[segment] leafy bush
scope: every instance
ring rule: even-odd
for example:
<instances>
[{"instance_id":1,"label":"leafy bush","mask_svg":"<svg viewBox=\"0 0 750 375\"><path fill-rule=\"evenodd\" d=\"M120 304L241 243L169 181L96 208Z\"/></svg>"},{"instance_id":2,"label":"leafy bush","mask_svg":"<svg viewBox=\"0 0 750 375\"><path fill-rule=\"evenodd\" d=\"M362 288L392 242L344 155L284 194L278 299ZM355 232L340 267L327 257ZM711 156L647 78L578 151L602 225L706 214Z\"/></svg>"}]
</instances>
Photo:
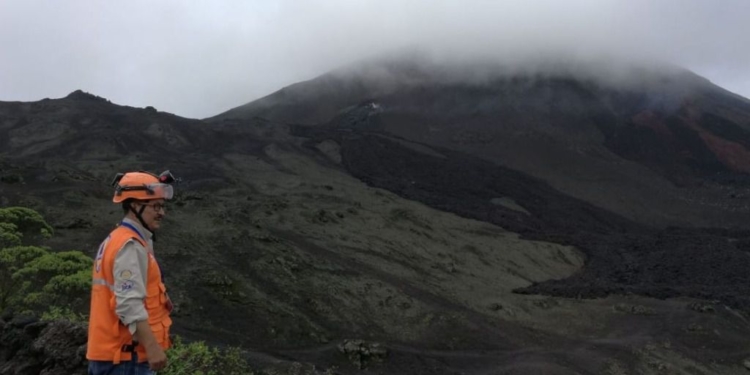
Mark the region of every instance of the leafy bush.
<instances>
[{"instance_id":1,"label":"leafy bush","mask_svg":"<svg viewBox=\"0 0 750 375\"><path fill-rule=\"evenodd\" d=\"M22 235L18 232L18 228L15 224L6 222L0 222L0 248L11 246L19 246L22 241Z\"/></svg>"},{"instance_id":2,"label":"leafy bush","mask_svg":"<svg viewBox=\"0 0 750 375\"><path fill-rule=\"evenodd\" d=\"M217 375L221 374L236 375L252 375L254 372L249 365L241 356L239 348L230 348L222 350L215 347L210 347L201 341L189 343L185 343L178 335L174 340L172 348L167 351L168 361L168 366L164 371L160 371L160 374L169 375Z\"/></svg>"},{"instance_id":3,"label":"leafy bush","mask_svg":"<svg viewBox=\"0 0 750 375\"><path fill-rule=\"evenodd\" d=\"M36 211L22 207L0 208L0 311L10 308L19 311L45 313L49 316L59 315L61 311L79 312L87 310L90 288L92 259L80 251L52 252L46 248L35 246L23 246L28 240L48 237L52 235L52 229ZM60 309L53 312L53 308Z\"/></svg>"},{"instance_id":4,"label":"leafy bush","mask_svg":"<svg viewBox=\"0 0 750 375\"><path fill-rule=\"evenodd\" d=\"M22 304L28 308L38 311L46 306L55 306L68 307L80 312L87 307L90 294L92 259L79 251L69 251L57 253L47 252L25 264L25 266L17 271L14 276L22 281L19 294L23 295Z\"/></svg>"},{"instance_id":5,"label":"leafy bush","mask_svg":"<svg viewBox=\"0 0 750 375\"><path fill-rule=\"evenodd\" d=\"M45 222L42 216L37 212L31 209L23 207L9 207L7 208L0 208L0 248L8 246L16 246L20 245L21 238L26 237L27 241L39 238L48 238L52 236L53 232L53 228ZM6 237L18 239L9 243L4 243L2 239Z\"/></svg>"},{"instance_id":6,"label":"leafy bush","mask_svg":"<svg viewBox=\"0 0 750 375\"><path fill-rule=\"evenodd\" d=\"M53 321L62 320L80 323L88 323L88 318L86 315L72 311L72 309L55 306L50 306L48 310L42 313L41 320L46 321Z\"/></svg>"}]
</instances>

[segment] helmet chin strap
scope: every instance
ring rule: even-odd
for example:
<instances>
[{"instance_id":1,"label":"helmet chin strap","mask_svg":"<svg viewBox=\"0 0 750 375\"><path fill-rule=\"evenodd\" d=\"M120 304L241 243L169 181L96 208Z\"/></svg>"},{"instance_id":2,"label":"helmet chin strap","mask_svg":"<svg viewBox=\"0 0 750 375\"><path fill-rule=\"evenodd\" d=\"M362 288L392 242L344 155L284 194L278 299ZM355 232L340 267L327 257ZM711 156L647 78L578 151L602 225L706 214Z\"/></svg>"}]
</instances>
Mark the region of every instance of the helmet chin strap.
<instances>
[{"instance_id":1,"label":"helmet chin strap","mask_svg":"<svg viewBox=\"0 0 750 375\"><path fill-rule=\"evenodd\" d=\"M143 205L141 206L140 210L136 211L131 204L131 205L128 206L130 210L136 217L142 226L150 232L151 232L152 236L152 241L156 243L156 237L155 233L145 222L142 217L142 214L147 206Z\"/></svg>"}]
</instances>

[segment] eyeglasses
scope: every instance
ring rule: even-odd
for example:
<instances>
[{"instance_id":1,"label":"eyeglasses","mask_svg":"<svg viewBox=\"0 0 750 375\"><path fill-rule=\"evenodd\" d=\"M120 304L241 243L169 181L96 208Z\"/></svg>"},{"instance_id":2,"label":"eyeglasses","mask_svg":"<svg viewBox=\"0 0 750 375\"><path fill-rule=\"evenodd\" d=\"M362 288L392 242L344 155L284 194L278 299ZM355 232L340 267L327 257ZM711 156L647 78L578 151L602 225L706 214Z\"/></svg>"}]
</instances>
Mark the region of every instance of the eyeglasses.
<instances>
[{"instance_id":1,"label":"eyeglasses","mask_svg":"<svg viewBox=\"0 0 750 375\"><path fill-rule=\"evenodd\" d=\"M147 206L153 208L154 211L163 211L165 212L167 207L165 204L161 203L156 203L154 204L144 204L144 206Z\"/></svg>"}]
</instances>

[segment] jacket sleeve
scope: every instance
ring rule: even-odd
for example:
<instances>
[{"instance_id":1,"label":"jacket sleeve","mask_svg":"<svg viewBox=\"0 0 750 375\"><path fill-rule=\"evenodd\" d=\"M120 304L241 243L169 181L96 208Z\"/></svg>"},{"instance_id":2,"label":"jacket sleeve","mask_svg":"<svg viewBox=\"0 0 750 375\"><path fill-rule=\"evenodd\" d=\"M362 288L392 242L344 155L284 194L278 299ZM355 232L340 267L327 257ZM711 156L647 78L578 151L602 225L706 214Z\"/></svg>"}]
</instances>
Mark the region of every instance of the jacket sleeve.
<instances>
[{"instance_id":1,"label":"jacket sleeve","mask_svg":"<svg viewBox=\"0 0 750 375\"><path fill-rule=\"evenodd\" d=\"M136 322L148 319L148 314L145 308L144 301L146 294L146 286L148 270L148 256L147 251L141 244L132 240L127 242L117 254L114 263L114 292L116 299L116 306L115 311L122 323L128 327L131 334L134 334L136 329Z\"/></svg>"}]
</instances>

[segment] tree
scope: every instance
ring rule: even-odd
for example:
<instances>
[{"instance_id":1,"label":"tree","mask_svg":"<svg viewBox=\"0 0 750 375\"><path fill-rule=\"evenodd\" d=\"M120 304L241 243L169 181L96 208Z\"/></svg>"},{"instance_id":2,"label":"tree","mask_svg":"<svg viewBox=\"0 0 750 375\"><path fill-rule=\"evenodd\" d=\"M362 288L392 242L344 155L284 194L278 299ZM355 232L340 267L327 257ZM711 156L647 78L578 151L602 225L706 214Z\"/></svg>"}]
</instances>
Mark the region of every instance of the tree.
<instances>
[{"instance_id":1,"label":"tree","mask_svg":"<svg viewBox=\"0 0 750 375\"><path fill-rule=\"evenodd\" d=\"M89 296L92 261L88 256L79 251L53 252L47 248L36 246L29 246L28 242L50 237L53 231L40 214L33 210L20 207L0 208L0 311L10 308L22 311L47 312L52 309L78 312L85 311Z\"/></svg>"},{"instance_id":2,"label":"tree","mask_svg":"<svg viewBox=\"0 0 750 375\"><path fill-rule=\"evenodd\" d=\"M12 246L19 246L23 242L29 243L36 240L48 238L52 236L53 232L53 228L45 222L42 216L34 210L22 207L11 207L7 208L0 208L0 248Z\"/></svg>"}]
</instances>

